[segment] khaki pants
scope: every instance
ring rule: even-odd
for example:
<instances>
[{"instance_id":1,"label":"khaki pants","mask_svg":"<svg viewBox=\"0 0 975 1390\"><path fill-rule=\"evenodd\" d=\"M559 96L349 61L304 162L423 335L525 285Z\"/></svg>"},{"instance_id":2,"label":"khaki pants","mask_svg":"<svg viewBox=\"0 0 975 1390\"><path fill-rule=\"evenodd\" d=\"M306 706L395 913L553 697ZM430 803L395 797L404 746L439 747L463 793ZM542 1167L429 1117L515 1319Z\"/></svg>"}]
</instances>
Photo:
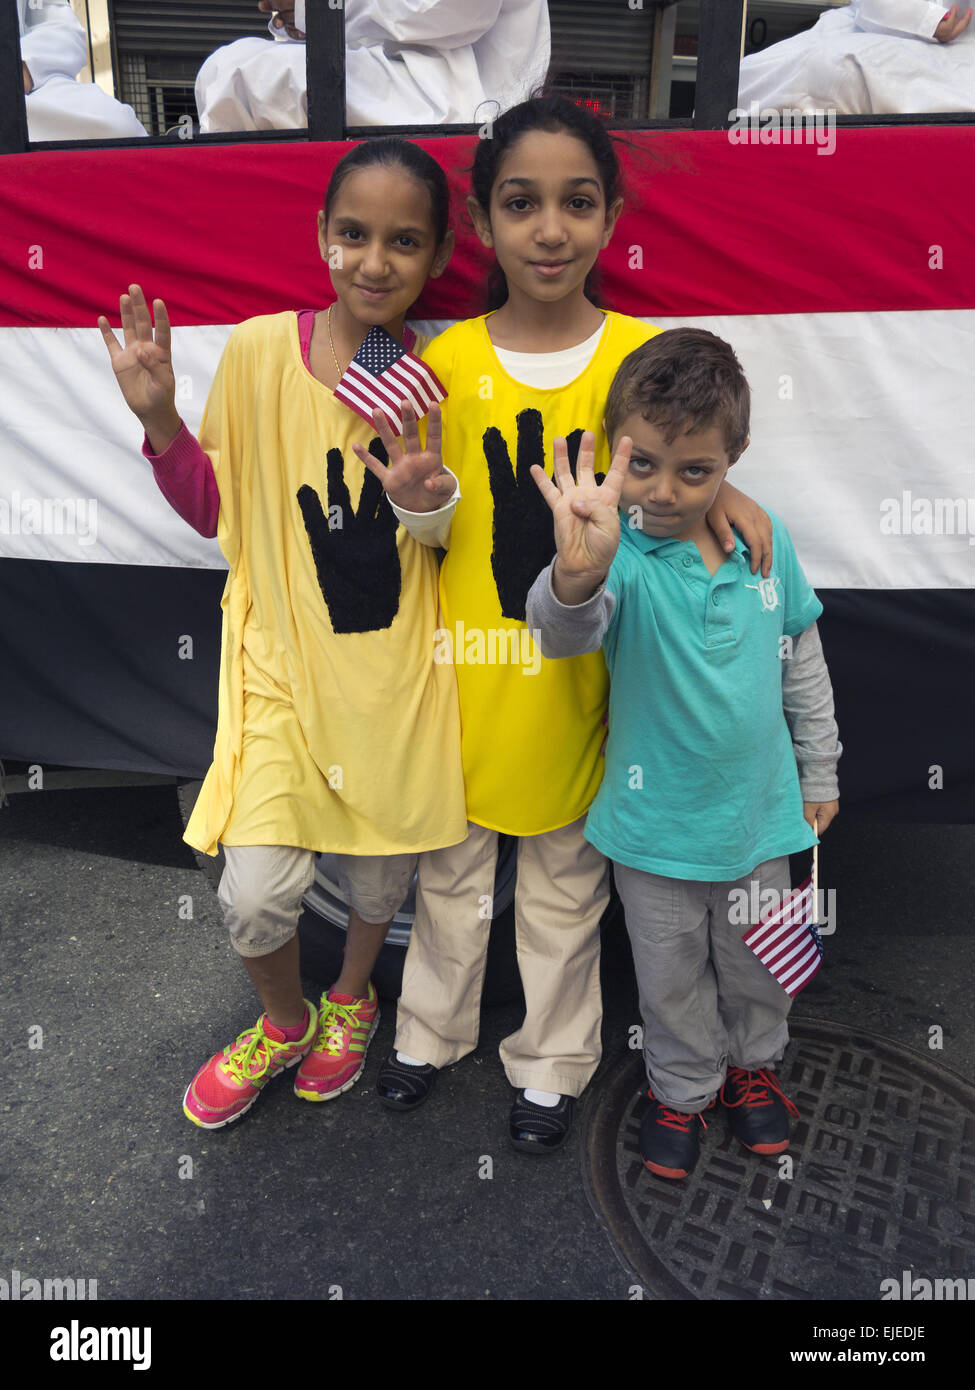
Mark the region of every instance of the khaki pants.
<instances>
[{"instance_id":1,"label":"khaki pants","mask_svg":"<svg viewBox=\"0 0 975 1390\"><path fill-rule=\"evenodd\" d=\"M526 1000L526 1017L520 1029L501 1043L500 1054L508 1080L513 1085L579 1096L599 1063L602 1008L599 974L599 922L609 900L608 863L583 837L584 817L569 826L519 841L515 911L517 957ZM397 1050L442 1068L470 1053L477 1046L481 995L492 912L498 833L472 824L467 839L457 845L419 855L416 916L405 964L395 1043Z\"/></svg>"},{"instance_id":2,"label":"khaki pants","mask_svg":"<svg viewBox=\"0 0 975 1390\"><path fill-rule=\"evenodd\" d=\"M228 846L224 846L225 868L217 891L235 950L244 957L261 957L280 949L296 934L303 896L313 885L318 854L311 850L285 846ZM415 870L416 854L384 856L336 855L338 884L364 922L377 924L389 921L406 899Z\"/></svg>"}]
</instances>

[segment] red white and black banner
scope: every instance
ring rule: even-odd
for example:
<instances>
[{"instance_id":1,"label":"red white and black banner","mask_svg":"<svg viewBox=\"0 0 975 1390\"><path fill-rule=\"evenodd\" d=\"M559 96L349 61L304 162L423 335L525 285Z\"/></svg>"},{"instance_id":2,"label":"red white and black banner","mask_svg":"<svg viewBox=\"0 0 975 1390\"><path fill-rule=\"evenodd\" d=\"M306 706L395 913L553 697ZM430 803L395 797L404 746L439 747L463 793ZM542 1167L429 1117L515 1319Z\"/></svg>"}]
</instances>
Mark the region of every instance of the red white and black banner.
<instances>
[{"instance_id":1,"label":"red white and black banner","mask_svg":"<svg viewBox=\"0 0 975 1390\"><path fill-rule=\"evenodd\" d=\"M720 131L625 136L626 209L602 262L604 304L664 326L695 323L731 341L753 385L752 444L730 479L783 518L826 609L821 625L837 696L843 796L934 819L975 819L975 743L970 716L975 660L975 302L975 192L960 174L975 157L975 128L839 129L829 157L815 144L733 143ZM179 409L191 430L198 428L214 368L233 324L255 314L326 305L332 296L314 225L330 172L349 145L299 144L37 152L0 159L0 647L0 757L199 774L210 760L215 704L222 555L171 512L140 453L141 430L121 399L96 322L102 312L118 324L118 297L133 282L168 303ZM490 260L461 214L473 141L457 137L420 141L451 174L458 244L451 266L417 305L415 326L430 329L480 311Z\"/></svg>"}]
</instances>

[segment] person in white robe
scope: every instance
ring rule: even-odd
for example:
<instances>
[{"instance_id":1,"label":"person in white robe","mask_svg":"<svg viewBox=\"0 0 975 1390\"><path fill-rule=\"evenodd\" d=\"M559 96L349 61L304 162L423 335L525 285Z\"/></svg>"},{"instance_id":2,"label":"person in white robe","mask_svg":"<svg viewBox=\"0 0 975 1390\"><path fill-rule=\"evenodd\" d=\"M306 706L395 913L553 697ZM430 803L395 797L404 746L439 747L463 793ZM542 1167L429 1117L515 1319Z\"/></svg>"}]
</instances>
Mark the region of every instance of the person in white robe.
<instances>
[{"instance_id":1,"label":"person in white robe","mask_svg":"<svg viewBox=\"0 0 975 1390\"><path fill-rule=\"evenodd\" d=\"M94 83L76 82L76 76L88 61L88 46L83 27L66 0L17 0L29 140L34 141L115 138L148 135L131 107L116 100Z\"/></svg>"},{"instance_id":2,"label":"person in white robe","mask_svg":"<svg viewBox=\"0 0 975 1390\"><path fill-rule=\"evenodd\" d=\"M748 112L754 103L764 110L834 111L841 115L975 111L975 32L970 8L931 3L927 0L855 0L848 6L824 12L812 28L741 61L738 102L741 110Z\"/></svg>"},{"instance_id":3,"label":"person in white robe","mask_svg":"<svg viewBox=\"0 0 975 1390\"><path fill-rule=\"evenodd\" d=\"M487 119L526 98L545 79L550 59L550 27L546 0L345 0L346 78L346 122L350 125L404 125L466 123ZM299 128L308 126L305 49L300 22L277 27L269 25L274 41L255 37L243 38L213 52L202 65L195 81L201 132ZM299 2L295 19L300 21L303 8Z\"/></svg>"}]
</instances>

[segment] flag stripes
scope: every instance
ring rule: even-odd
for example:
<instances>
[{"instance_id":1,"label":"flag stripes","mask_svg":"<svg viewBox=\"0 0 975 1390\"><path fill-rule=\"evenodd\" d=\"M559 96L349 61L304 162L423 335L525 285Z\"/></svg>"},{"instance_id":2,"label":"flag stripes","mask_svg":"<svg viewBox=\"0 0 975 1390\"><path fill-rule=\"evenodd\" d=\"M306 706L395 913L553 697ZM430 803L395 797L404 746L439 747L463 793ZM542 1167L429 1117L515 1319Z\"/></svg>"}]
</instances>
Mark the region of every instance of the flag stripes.
<instances>
[{"instance_id":1,"label":"flag stripes","mask_svg":"<svg viewBox=\"0 0 975 1390\"><path fill-rule=\"evenodd\" d=\"M632 196L601 259L603 304L665 328L683 322L710 328L734 344L753 386L753 445L734 470L737 485L783 517L826 608L822 625L844 736L844 796L925 821L970 820L975 771L965 692L975 679L975 489L969 468L975 404L969 378L975 340L975 182L957 178L975 152L975 126L839 130L835 154L822 159L814 146L732 146L723 132L630 133L621 155ZM138 452L143 433L118 393L95 320L105 312L117 326L118 294L135 281L170 309L179 412L195 434L230 326L255 315L327 305L334 295L313 226L329 176L349 145L306 142L32 152L0 159L0 371L5 387L0 404L0 649L13 653L0 684L0 726L9 756L159 771L205 767L212 733L223 559L217 543L198 536L169 508ZM458 227L458 244L444 275L431 280L410 315L424 333L483 310L492 254ZM455 209L463 207L476 138L418 140L447 169ZM949 775L934 797L927 782L932 728ZM194 633L197 657L170 669L173 633ZM293 229L287 257L266 255L284 226ZM159 220L159 206L179 207L179 218ZM72 671L71 700L64 698L64 670Z\"/></svg>"},{"instance_id":2,"label":"flag stripes","mask_svg":"<svg viewBox=\"0 0 975 1390\"><path fill-rule=\"evenodd\" d=\"M971 229L975 224L975 184L957 177L975 154L975 127L957 126L840 130L834 155L821 159L813 146L732 145L724 132L628 133L623 172L632 193L601 261L605 302L636 317L906 311L971 308ZM166 301L173 324L224 324L332 298L312 225L329 177L348 145L309 143L32 152L0 158L0 326L92 327L132 281ZM459 319L481 311L493 256L473 235L460 235L445 274L428 282L413 317ZM416 141L447 170L454 207L464 207L476 138L446 137ZM283 226L294 229L286 257L267 257ZM179 218L159 219L160 206L180 208ZM734 208L734 216L715 218L715 208Z\"/></svg>"},{"instance_id":3,"label":"flag stripes","mask_svg":"<svg viewBox=\"0 0 975 1390\"><path fill-rule=\"evenodd\" d=\"M814 925L815 896L811 875L801 886L784 896L780 906L762 918L760 922L742 936L744 941L791 997L799 992L819 970L822 960L822 940Z\"/></svg>"},{"instance_id":4,"label":"flag stripes","mask_svg":"<svg viewBox=\"0 0 975 1390\"><path fill-rule=\"evenodd\" d=\"M335 397L372 425L373 409L379 408L384 412L396 435L402 434L403 427L401 407L404 398L409 401L418 419L425 415L432 404L443 401L447 395L432 369L410 353L380 326L372 326L335 389Z\"/></svg>"}]
</instances>

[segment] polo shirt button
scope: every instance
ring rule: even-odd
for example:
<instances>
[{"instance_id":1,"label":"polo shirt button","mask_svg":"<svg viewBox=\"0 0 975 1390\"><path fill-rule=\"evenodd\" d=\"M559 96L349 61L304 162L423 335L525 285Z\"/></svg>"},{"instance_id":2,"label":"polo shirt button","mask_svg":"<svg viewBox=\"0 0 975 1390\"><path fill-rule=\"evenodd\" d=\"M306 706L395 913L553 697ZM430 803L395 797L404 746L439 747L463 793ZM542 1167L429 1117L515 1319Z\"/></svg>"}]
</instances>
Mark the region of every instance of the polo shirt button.
<instances>
[{"instance_id":1,"label":"polo shirt button","mask_svg":"<svg viewBox=\"0 0 975 1390\"><path fill-rule=\"evenodd\" d=\"M720 594L716 592L712 596L712 604L717 606L720 602Z\"/></svg>"},{"instance_id":2,"label":"polo shirt button","mask_svg":"<svg viewBox=\"0 0 975 1390\"><path fill-rule=\"evenodd\" d=\"M692 556L685 554L682 558L682 563L684 567L689 567L693 565L694 561Z\"/></svg>"}]
</instances>

